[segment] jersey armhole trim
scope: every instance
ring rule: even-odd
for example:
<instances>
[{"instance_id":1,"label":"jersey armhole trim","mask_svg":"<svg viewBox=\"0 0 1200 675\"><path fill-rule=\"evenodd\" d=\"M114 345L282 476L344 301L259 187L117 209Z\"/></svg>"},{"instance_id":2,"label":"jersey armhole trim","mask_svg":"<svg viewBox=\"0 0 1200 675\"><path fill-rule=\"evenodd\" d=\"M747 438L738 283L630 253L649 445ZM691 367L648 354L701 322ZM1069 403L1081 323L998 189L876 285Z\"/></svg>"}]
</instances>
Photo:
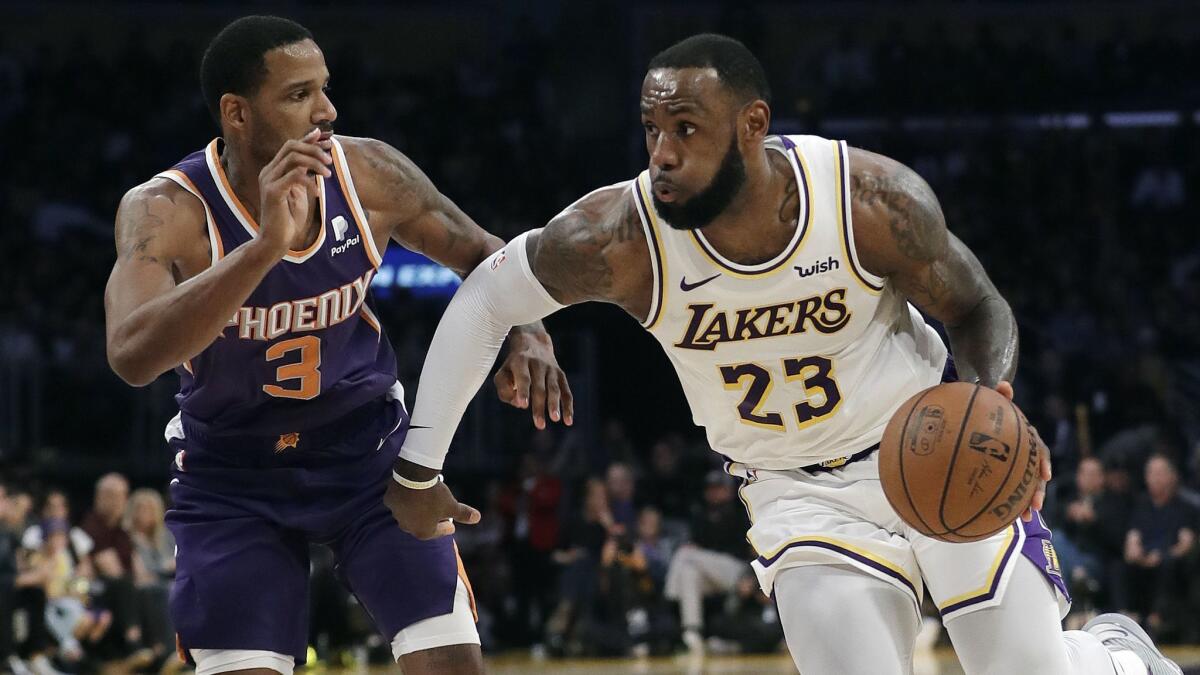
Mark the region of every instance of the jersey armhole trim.
<instances>
[{"instance_id":1,"label":"jersey armhole trim","mask_svg":"<svg viewBox=\"0 0 1200 675\"><path fill-rule=\"evenodd\" d=\"M635 205L645 234L650 257L653 279L653 287L650 307L646 320L640 323L648 331L654 330L663 315L666 298L666 276L665 257L660 234L661 230L657 227L656 216L650 207L643 179L645 174L634 181L631 187L634 197Z\"/></svg>"},{"instance_id":2,"label":"jersey armhole trim","mask_svg":"<svg viewBox=\"0 0 1200 675\"><path fill-rule=\"evenodd\" d=\"M360 233L364 239L364 249L370 262L374 268L379 269L382 263L382 257L375 244L366 215L357 196L348 162L343 148L339 140L335 137L331 137L333 148L334 166L343 195L350 206L352 216Z\"/></svg>"},{"instance_id":3,"label":"jersey armhole trim","mask_svg":"<svg viewBox=\"0 0 1200 675\"><path fill-rule=\"evenodd\" d=\"M842 247L854 276L867 292L877 295L883 291L885 279L874 275L864 270L858 260L854 242L851 209L849 199L850 193L848 153L845 141L833 141L836 164L839 176L838 185L838 206Z\"/></svg>"},{"instance_id":4,"label":"jersey armhole trim","mask_svg":"<svg viewBox=\"0 0 1200 675\"><path fill-rule=\"evenodd\" d=\"M210 248L210 266L215 264L225 256L223 242L210 208L200 193L198 189L182 171L175 169L171 169L155 175L155 177L170 180L197 198L204 209L206 220L206 225Z\"/></svg>"}]
</instances>

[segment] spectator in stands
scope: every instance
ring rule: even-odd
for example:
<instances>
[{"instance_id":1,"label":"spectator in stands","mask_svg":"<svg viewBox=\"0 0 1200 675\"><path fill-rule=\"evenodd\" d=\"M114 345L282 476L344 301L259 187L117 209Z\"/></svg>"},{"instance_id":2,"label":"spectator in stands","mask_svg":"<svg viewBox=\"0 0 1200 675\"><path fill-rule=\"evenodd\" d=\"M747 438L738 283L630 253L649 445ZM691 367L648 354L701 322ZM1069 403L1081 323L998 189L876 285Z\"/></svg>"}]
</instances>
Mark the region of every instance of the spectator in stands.
<instances>
[{"instance_id":1,"label":"spectator in stands","mask_svg":"<svg viewBox=\"0 0 1200 675\"><path fill-rule=\"evenodd\" d=\"M1054 543L1076 603L1082 606L1094 607L1104 603L1102 593L1107 585L1106 579L1114 562L1121 561L1130 505L1125 495L1114 493L1106 489L1104 467L1097 457L1086 457L1078 462L1073 490L1067 490L1058 514L1054 518Z\"/></svg>"},{"instance_id":2,"label":"spectator in stands","mask_svg":"<svg viewBox=\"0 0 1200 675\"><path fill-rule=\"evenodd\" d=\"M156 656L161 657L174 653L175 636L168 610L168 597L175 573L174 540L164 523L164 504L159 492L144 488L132 492L123 519L123 528L129 533L135 552L133 567L140 627L142 631L142 644L154 650Z\"/></svg>"},{"instance_id":3,"label":"spectator in stands","mask_svg":"<svg viewBox=\"0 0 1200 675\"><path fill-rule=\"evenodd\" d=\"M1174 638L1181 627L1180 620L1189 616L1186 605L1191 585L1196 583L1196 538L1198 518L1196 511L1178 497L1179 476L1172 459L1156 453L1150 457L1145 467L1146 496L1140 499L1132 515L1125 543L1125 559L1128 565L1127 583L1144 592L1130 593L1125 599L1127 608L1145 615L1149 626L1166 639Z\"/></svg>"},{"instance_id":4,"label":"spectator in stands","mask_svg":"<svg viewBox=\"0 0 1200 675\"><path fill-rule=\"evenodd\" d=\"M606 473L605 483L609 508L615 522L623 527L626 532L632 534L636 525L637 513L635 503L635 484L633 471L628 464L619 462L611 464Z\"/></svg>"},{"instance_id":5,"label":"spectator in stands","mask_svg":"<svg viewBox=\"0 0 1200 675\"><path fill-rule=\"evenodd\" d=\"M112 615L106 610L91 610L88 606L89 579L83 575L84 567L78 564L69 539L69 525L65 519L47 519L40 527L43 543L38 556L38 566L44 569L46 602L45 621L59 648L59 655L66 663L76 663L84 657L84 645L93 646L102 639L111 625Z\"/></svg>"},{"instance_id":6,"label":"spectator in stands","mask_svg":"<svg viewBox=\"0 0 1200 675\"><path fill-rule=\"evenodd\" d=\"M25 526L31 500L23 489L0 486L0 660L0 668L8 668L16 675L58 675L46 655L52 644L44 619L46 603L45 584L45 569L34 565L31 556L20 547L20 535ZM24 615L26 628L22 642L17 644L13 618L18 612Z\"/></svg>"},{"instance_id":7,"label":"spectator in stands","mask_svg":"<svg viewBox=\"0 0 1200 675\"><path fill-rule=\"evenodd\" d=\"M694 653L703 652L703 633L704 626L703 601L708 594L730 592L748 569L749 550L745 538L749 525L743 507L735 500L732 478L720 470L713 470L705 477L704 502L696 509L692 520L689 542L680 547L671 560L666 579L666 597L679 602L684 644Z\"/></svg>"},{"instance_id":8,"label":"spectator in stands","mask_svg":"<svg viewBox=\"0 0 1200 675\"><path fill-rule=\"evenodd\" d=\"M552 559L552 554L562 542L563 536L560 520L564 493L563 481L550 471L546 457L537 452L527 452L522 456L516 480L498 496L501 512L509 522L508 546L515 596L511 605L493 608L510 619L497 626L498 637L519 644L529 644L543 639L544 623L556 603L554 579L560 569Z\"/></svg>"},{"instance_id":9,"label":"spectator in stands","mask_svg":"<svg viewBox=\"0 0 1200 675\"><path fill-rule=\"evenodd\" d=\"M49 522L61 522L70 523L70 508L66 493L57 489L52 489L45 494L40 512L41 520L27 528L23 534L21 544L26 550L35 551L42 549L44 541L43 524ZM80 567L78 574L84 577L90 577L92 572L87 559L94 545L92 539L79 526L69 526L68 534L69 550L76 565Z\"/></svg>"},{"instance_id":10,"label":"spectator in stands","mask_svg":"<svg viewBox=\"0 0 1200 675\"><path fill-rule=\"evenodd\" d=\"M555 653L561 653L567 649L567 642L576 617L586 614L595 595L598 578L598 567L605 544L610 537L624 534L624 528L616 523L609 508L605 483L597 479L589 479L585 485L581 513L573 518L563 532L563 543L552 555L552 560L562 568L559 580L559 601L546 626L548 648Z\"/></svg>"},{"instance_id":11,"label":"spectator in stands","mask_svg":"<svg viewBox=\"0 0 1200 675\"><path fill-rule=\"evenodd\" d=\"M756 576L750 571L738 578L734 591L730 594L721 611L712 618L709 638L705 643L712 652L763 653L778 651L783 637L782 628L774 602L761 592Z\"/></svg>"},{"instance_id":12,"label":"spectator in stands","mask_svg":"<svg viewBox=\"0 0 1200 675\"><path fill-rule=\"evenodd\" d=\"M133 543L129 533L121 526L129 495L129 485L125 477L117 473L108 473L96 482L93 510L83 518L81 527L94 543L90 556L90 562L95 571L98 583L97 602L100 607L111 611L113 618L112 627L98 649L101 659L124 659L132 654L141 640L142 632L139 624L133 571L134 567Z\"/></svg>"}]
</instances>

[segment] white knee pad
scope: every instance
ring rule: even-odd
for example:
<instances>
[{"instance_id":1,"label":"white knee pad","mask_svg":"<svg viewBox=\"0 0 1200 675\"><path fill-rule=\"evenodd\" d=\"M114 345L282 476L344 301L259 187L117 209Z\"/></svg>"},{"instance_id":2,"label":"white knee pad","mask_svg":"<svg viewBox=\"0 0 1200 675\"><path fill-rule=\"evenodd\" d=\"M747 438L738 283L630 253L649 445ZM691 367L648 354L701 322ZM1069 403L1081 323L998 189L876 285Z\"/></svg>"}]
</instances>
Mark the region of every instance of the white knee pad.
<instances>
[{"instance_id":1,"label":"white knee pad","mask_svg":"<svg viewBox=\"0 0 1200 675\"><path fill-rule=\"evenodd\" d=\"M284 675L292 675L294 670L294 657L266 650L212 649L190 649L190 654L196 665L195 675L214 675L218 673L261 668L271 669Z\"/></svg>"},{"instance_id":2,"label":"white knee pad","mask_svg":"<svg viewBox=\"0 0 1200 675\"><path fill-rule=\"evenodd\" d=\"M458 578L453 608L450 613L429 618L413 624L399 631L392 641L393 656L398 661L405 654L433 648L461 644L481 644L476 626L474 613L471 604L471 597L461 578Z\"/></svg>"}]
</instances>

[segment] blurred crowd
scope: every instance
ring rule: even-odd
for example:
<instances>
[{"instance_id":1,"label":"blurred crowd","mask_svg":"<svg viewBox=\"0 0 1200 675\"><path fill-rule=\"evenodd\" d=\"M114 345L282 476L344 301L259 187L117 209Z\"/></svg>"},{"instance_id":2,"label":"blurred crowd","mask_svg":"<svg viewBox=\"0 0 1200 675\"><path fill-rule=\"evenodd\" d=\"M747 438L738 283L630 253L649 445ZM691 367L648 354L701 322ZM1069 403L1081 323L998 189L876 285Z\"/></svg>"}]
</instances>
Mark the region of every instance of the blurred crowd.
<instances>
[{"instance_id":1,"label":"blurred crowd","mask_svg":"<svg viewBox=\"0 0 1200 675\"><path fill-rule=\"evenodd\" d=\"M1169 25L1138 35L1119 26L1098 38L1064 20L1060 27L956 32L899 25L878 35L841 30L828 49L766 64L776 84L776 117L800 126L776 130L798 134L841 116L1168 109L1184 112L1177 125L1115 128L1098 121L1076 129L889 129L848 133L851 143L887 154L916 167L939 194L950 228L976 252L1019 316L1022 345L1016 397L1050 446L1056 473L1046 510L1062 569L1076 597L1074 622L1103 609L1131 612L1163 640L1200 642L1200 241L1193 221L1200 189L1200 137L1191 116L1199 86L1188 70L1200 42L1175 37ZM105 363L101 291L113 260L111 220L121 193L199 147L213 135L194 77L205 36L169 38L154 49L135 32L111 50L82 36L20 49L0 34L0 129L11 170L0 183L0 212L11 226L0 228L0 401L10 428L0 428L0 477L8 488L0 507L0 649L10 669L46 673L97 663L147 670L173 662L164 602L171 578L171 544L161 525L162 497L111 474L100 479L87 515L67 503L89 495L79 476L64 494L58 473L96 456L139 476L135 483L161 489L169 459L165 446L147 463L125 457L129 416L153 396L168 403L172 376L151 391L131 391L110 374ZM686 418L664 420L664 429L627 428L602 401L597 408L611 421L582 430L514 434L487 451L504 467L455 465L464 500L483 509L485 520L457 534L477 597L485 648L531 647L547 654L659 654L679 648L738 651L775 650L781 640L775 611L750 574L745 513L729 480ZM611 79L610 55L597 50L591 67L542 26L519 21L481 57L464 60L451 73L400 74L345 35L317 33L331 66L339 132L383 138L408 154L477 221L505 238L543 222L579 194L633 175L643 163L633 103L641 62ZM317 658L334 660L374 646L371 625L337 581L327 555L313 551L313 643ZM407 383L414 383L441 306L398 294L379 306ZM762 17L729 10L715 26L770 54ZM557 325L604 342L615 334L607 321L580 314ZM593 129L582 111L600 105L621 122ZM662 358L648 340L644 353L626 354L630 371ZM588 92L563 62L604 74ZM678 395L677 388L629 391L626 397ZM45 448L58 448L58 464L35 462ZM18 423L37 426L37 434L11 432ZM661 44L635 46L648 58Z\"/></svg>"},{"instance_id":2,"label":"blurred crowd","mask_svg":"<svg viewBox=\"0 0 1200 675\"><path fill-rule=\"evenodd\" d=\"M167 600L174 573L174 542L163 523L164 501L159 492L145 487L131 492L128 480L115 472L99 478L89 510L73 513L67 493L54 487L35 493L18 483L0 487L0 670L18 675L54 675L59 672L94 672L101 669L170 673L179 669L179 662L173 658L175 637L167 611Z\"/></svg>"}]
</instances>

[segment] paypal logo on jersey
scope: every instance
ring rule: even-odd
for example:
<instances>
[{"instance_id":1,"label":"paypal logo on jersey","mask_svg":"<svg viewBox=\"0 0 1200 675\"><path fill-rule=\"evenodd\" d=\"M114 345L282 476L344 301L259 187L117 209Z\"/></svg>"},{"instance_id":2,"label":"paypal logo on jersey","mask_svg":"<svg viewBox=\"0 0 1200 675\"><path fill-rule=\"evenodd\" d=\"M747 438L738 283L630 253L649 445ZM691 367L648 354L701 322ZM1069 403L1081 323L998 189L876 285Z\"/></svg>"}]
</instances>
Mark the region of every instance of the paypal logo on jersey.
<instances>
[{"instance_id":1,"label":"paypal logo on jersey","mask_svg":"<svg viewBox=\"0 0 1200 675\"><path fill-rule=\"evenodd\" d=\"M346 251L351 247L360 243L360 235L355 235L354 237L345 241L342 245L334 246L331 250L331 257L334 257Z\"/></svg>"},{"instance_id":2,"label":"paypal logo on jersey","mask_svg":"<svg viewBox=\"0 0 1200 675\"><path fill-rule=\"evenodd\" d=\"M341 242L345 239L346 233L348 229L348 222L344 216L339 215L334 218L331 223L332 224L336 241ZM360 235L355 235L354 237L331 249L331 258L343 253L351 247L358 244L360 240Z\"/></svg>"},{"instance_id":3,"label":"paypal logo on jersey","mask_svg":"<svg viewBox=\"0 0 1200 675\"><path fill-rule=\"evenodd\" d=\"M806 267L801 265L793 266L800 278L805 278L817 274L823 273L840 268L840 262L832 256L829 256L827 260L823 261L815 261L810 265Z\"/></svg>"},{"instance_id":4,"label":"paypal logo on jersey","mask_svg":"<svg viewBox=\"0 0 1200 675\"><path fill-rule=\"evenodd\" d=\"M339 215L334 218L331 224L332 224L336 241L341 242L345 237L346 232L348 228L348 223L344 216Z\"/></svg>"}]
</instances>

